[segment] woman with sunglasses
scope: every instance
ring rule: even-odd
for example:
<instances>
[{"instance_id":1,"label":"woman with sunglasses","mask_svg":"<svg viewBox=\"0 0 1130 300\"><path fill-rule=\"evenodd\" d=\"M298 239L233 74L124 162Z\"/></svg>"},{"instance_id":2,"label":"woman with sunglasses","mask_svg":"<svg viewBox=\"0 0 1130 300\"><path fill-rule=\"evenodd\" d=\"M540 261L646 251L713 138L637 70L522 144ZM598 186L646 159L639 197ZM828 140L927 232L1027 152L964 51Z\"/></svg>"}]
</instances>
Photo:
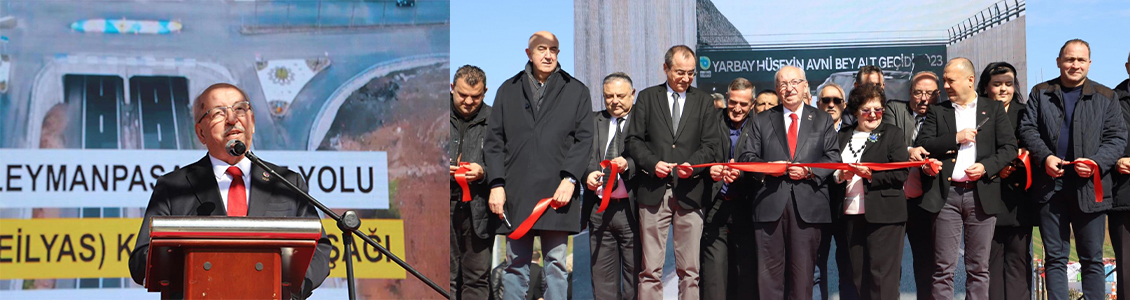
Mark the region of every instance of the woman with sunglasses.
<instances>
[{"instance_id":1,"label":"woman with sunglasses","mask_svg":"<svg viewBox=\"0 0 1130 300\"><path fill-rule=\"evenodd\" d=\"M1038 226L1032 216L1034 212L1026 192L1026 176L1023 164L1016 159L999 173L1001 180L1001 196L1008 212L996 214L996 226L990 249L989 266L989 299L1030 299L1032 264L1032 256L1029 250L1032 238L1032 226ZM1013 128L1019 128L1019 121L1026 108L1018 91L1019 86L1016 69L1008 62L992 62L984 69L978 81L977 92L982 97L1002 102ZM1026 148L1019 148L1020 154L1027 153Z\"/></svg>"},{"instance_id":2,"label":"woman with sunglasses","mask_svg":"<svg viewBox=\"0 0 1130 300\"><path fill-rule=\"evenodd\" d=\"M834 214L838 214L843 221L854 285L861 299L898 299L904 236L907 217L906 199L902 187L908 175L908 169L877 171L861 166L855 166L853 170L834 172L835 183L830 189ZM840 129L838 138L843 163L871 162L875 163L906 162L909 158L902 130L896 126L882 122L885 98L883 89L877 85L865 84L850 91L845 112L855 116L856 124Z\"/></svg>"}]
</instances>

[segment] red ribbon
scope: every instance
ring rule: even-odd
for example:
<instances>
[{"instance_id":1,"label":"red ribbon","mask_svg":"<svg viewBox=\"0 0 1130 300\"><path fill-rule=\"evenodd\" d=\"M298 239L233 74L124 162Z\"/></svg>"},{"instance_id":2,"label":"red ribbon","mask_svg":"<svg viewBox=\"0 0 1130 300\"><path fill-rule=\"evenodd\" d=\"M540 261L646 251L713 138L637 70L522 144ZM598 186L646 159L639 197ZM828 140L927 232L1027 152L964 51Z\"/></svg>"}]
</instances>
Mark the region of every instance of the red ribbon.
<instances>
[{"instance_id":1,"label":"red ribbon","mask_svg":"<svg viewBox=\"0 0 1130 300\"><path fill-rule=\"evenodd\" d=\"M1092 177L1093 181L1095 187L1096 203L1101 203L1103 198L1103 191L1102 187L1100 170L1095 162L1090 160L1076 160L1071 162L1063 162L1062 166L1063 165L1083 164L1090 167L1093 171Z\"/></svg>"},{"instance_id":2,"label":"red ribbon","mask_svg":"<svg viewBox=\"0 0 1130 300\"><path fill-rule=\"evenodd\" d=\"M1031 185L1031 180L1032 174L1031 176L1030 157L1030 153L1024 151L1018 152L1018 158L1023 164L1025 169L1026 179L1026 185L1025 190L1029 189Z\"/></svg>"},{"instance_id":3,"label":"red ribbon","mask_svg":"<svg viewBox=\"0 0 1130 300\"><path fill-rule=\"evenodd\" d=\"M609 160L605 160L600 163L600 168L610 168L611 175L609 175L608 180L605 186L603 191L602 200L597 213L603 212L606 208L609 202L613 190L614 184L617 180L618 171L618 165L613 163Z\"/></svg>"},{"instance_id":4,"label":"red ribbon","mask_svg":"<svg viewBox=\"0 0 1130 300\"><path fill-rule=\"evenodd\" d=\"M468 202L472 200L471 194L469 190L469 187L466 176L466 173L470 171L469 167L471 163L465 162L460 162L459 167L455 172L454 177L457 182L460 186L462 190L462 202Z\"/></svg>"},{"instance_id":5,"label":"red ribbon","mask_svg":"<svg viewBox=\"0 0 1130 300\"><path fill-rule=\"evenodd\" d=\"M536 205L528 218L516 229L512 233L508 235L508 238L516 240L522 238L533 226L544 213L547 208L550 207L557 209L564 205L558 205L556 201L553 201L553 198L545 198L540 200Z\"/></svg>"},{"instance_id":6,"label":"red ribbon","mask_svg":"<svg viewBox=\"0 0 1130 300\"><path fill-rule=\"evenodd\" d=\"M816 168L839 170L854 170L854 166L862 166L867 167L873 171L882 171L893 170L912 167L917 167L928 164L932 170L936 173L940 171L940 167L933 164L934 159L930 159L925 161L905 162L881 163L864 162L862 163L785 163L763 162L714 163L686 166L677 166L681 168L693 168L708 167L718 165L726 166L748 172L764 173L769 174L777 174L784 173L788 167L792 166Z\"/></svg>"}]
</instances>

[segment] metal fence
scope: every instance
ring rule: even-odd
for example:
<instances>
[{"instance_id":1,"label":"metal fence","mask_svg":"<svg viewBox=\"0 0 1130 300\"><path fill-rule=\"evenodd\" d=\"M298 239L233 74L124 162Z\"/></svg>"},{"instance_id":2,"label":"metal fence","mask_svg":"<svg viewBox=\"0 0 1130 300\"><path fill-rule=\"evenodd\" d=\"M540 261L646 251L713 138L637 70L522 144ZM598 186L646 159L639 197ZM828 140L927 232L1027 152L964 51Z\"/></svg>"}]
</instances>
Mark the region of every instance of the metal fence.
<instances>
[{"instance_id":1,"label":"metal fence","mask_svg":"<svg viewBox=\"0 0 1130 300\"><path fill-rule=\"evenodd\" d=\"M953 44L970 37L980 32L1022 16L1025 12L1026 4L1024 0L1003 0L988 7L971 17L948 29L949 37L949 44Z\"/></svg>"}]
</instances>

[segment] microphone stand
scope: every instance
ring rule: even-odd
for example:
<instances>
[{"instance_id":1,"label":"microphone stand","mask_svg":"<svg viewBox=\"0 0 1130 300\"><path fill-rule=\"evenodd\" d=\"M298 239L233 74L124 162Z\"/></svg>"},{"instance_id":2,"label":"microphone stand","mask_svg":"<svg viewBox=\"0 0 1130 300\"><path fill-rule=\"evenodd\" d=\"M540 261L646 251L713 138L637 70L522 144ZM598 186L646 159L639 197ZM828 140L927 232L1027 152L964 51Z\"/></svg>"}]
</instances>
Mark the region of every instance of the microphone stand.
<instances>
[{"instance_id":1,"label":"microphone stand","mask_svg":"<svg viewBox=\"0 0 1130 300\"><path fill-rule=\"evenodd\" d=\"M343 249L347 275L349 299L356 299L354 272L352 259L353 235L356 235L368 245L375 247L379 252L388 257L404 269L428 285L445 298L451 298L448 292L419 272L395 255L368 236L363 234L359 230L361 222L355 211L349 210L340 216L304 191L299 188L269 167L250 151L246 151L245 155L250 161L281 181L291 189L306 198L307 201L315 206L327 216L336 221L339 228L342 232Z\"/></svg>"}]
</instances>

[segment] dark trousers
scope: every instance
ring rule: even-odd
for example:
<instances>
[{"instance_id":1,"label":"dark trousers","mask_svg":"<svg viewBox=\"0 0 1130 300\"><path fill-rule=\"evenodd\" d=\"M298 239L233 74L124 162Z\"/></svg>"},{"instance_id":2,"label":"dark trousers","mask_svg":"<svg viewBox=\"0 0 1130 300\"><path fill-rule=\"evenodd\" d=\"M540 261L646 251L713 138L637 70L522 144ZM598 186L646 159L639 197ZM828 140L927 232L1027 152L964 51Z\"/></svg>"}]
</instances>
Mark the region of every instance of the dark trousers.
<instances>
[{"instance_id":1,"label":"dark trousers","mask_svg":"<svg viewBox=\"0 0 1130 300\"><path fill-rule=\"evenodd\" d=\"M852 281L852 275L843 218L837 218L833 220L833 225L822 230L821 240L817 255L816 268L814 276L815 282L813 293L813 299L826 300L830 298L828 287L830 283L829 278L828 260L831 254L831 246L833 239L836 246L835 257L838 275L839 300L850 300L859 299L858 293Z\"/></svg>"},{"instance_id":2,"label":"dark trousers","mask_svg":"<svg viewBox=\"0 0 1130 300\"><path fill-rule=\"evenodd\" d=\"M902 247L905 230L905 223L885 224L878 224L868 223L863 215L843 216L844 221L845 243L850 258L851 276L854 285L860 299L899 299L899 288L901 276Z\"/></svg>"},{"instance_id":3,"label":"dark trousers","mask_svg":"<svg viewBox=\"0 0 1130 300\"><path fill-rule=\"evenodd\" d=\"M713 222L705 223L703 230L700 263L700 285L701 299L707 300L718 299L726 299L728 275L728 257L729 243L728 228L725 218L714 218ZM714 203L719 207L724 200L716 199ZM713 210L709 214L717 214L717 210ZM711 218L708 213L707 219Z\"/></svg>"},{"instance_id":4,"label":"dark trousers","mask_svg":"<svg viewBox=\"0 0 1130 300\"><path fill-rule=\"evenodd\" d=\"M751 210L749 199L733 196L728 200L721 193L704 206L704 228L701 247L700 270L701 299L759 299L757 292L756 247Z\"/></svg>"},{"instance_id":5,"label":"dark trousers","mask_svg":"<svg viewBox=\"0 0 1130 300\"><path fill-rule=\"evenodd\" d=\"M1130 260L1130 211L1108 211L1107 216L1109 223L1109 232L1115 255L1116 263L1116 291L1120 291L1124 293L1129 290L1124 289L1127 285L1128 280L1130 280L1130 271L1123 266L1130 266L1127 260Z\"/></svg>"},{"instance_id":6,"label":"dark trousers","mask_svg":"<svg viewBox=\"0 0 1130 300\"><path fill-rule=\"evenodd\" d=\"M989 293L990 299L1031 299L1032 279L1032 257L1030 249L1032 237L1032 226L1010 227L998 226L995 231L990 251L989 266L990 278Z\"/></svg>"},{"instance_id":7,"label":"dark trousers","mask_svg":"<svg viewBox=\"0 0 1130 300\"><path fill-rule=\"evenodd\" d=\"M487 299L489 294L489 275L491 268L491 248L494 240L478 238L473 227L470 207L467 203L452 201L451 207L450 246L450 284L452 299Z\"/></svg>"},{"instance_id":8,"label":"dark trousers","mask_svg":"<svg viewBox=\"0 0 1130 300\"><path fill-rule=\"evenodd\" d=\"M1082 292L1087 299L1105 299L1104 287L1105 275L1104 271L1102 249L1104 236L1105 212L1085 213L1080 210L1078 201L1095 201L1091 199L1078 199L1074 189L1064 189L1047 202L1039 205L1040 229L1046 256L1045 277L1049 300L1068 300L1066 268L1070 251L1070 236L1074 234L1079 261L1081 266Z\"/></svg>"},{"instance_id":9,"label":"dark trousers","mask_svg":"<svg viewBox=\"0 0 1130 300\"><path fill-rule=\"evenodd\" d=\"M638 222L631 202L626 199L610 201L605 211L598 213L595 207L591 212L588 225L590 230L591 275L594 297L599 300L610 299L637 299L638 270L640 254Z\"/></svg>"},{"instance_id":10,"label":"dark trousers","mask_svg":"<svg viewBox=\"0 0 1130 300\"><path fill-rule=\"evenodd\" d=\"M740 299L755 300L759 299L757 279L757 262L755 237L755 231L752 221L735 222L728 225L730 245L729 253L734 254L729 256L728 283L728 299ZM745 213L749 210L742 210L737 213Z\"/></svg>"},{"instance_id":11,"label":"dark trousers","mask_svg":"<svg viewBox=\"0 0 1130 300\"><path fill-rule=\"evenodd\" d=\"M916 205L908 205L908 219L906 223L906 235L911 248L913 264L913 275L915 283L915 288L918 300L928 300L932 298L931 292L934 268L934 231L933 227L937 214L929 212ZM912 200L911 203L918 202Z\"/></svg>"},{"instance_id":12,"label":"dark trousers","mask_svg":"<svg viewBox=\"0 0 1130 300\"><path fill-rule=\"evenodd\" d=\"M775 222L755 222L755 237L757 242L758 270L758 288L761 299L796 299L811 299L814 280L813 273L822 230L824 224L812 224L804 222L796 212L796 201L790 198L780 219Z\"/></svg>"}]
</instances>

